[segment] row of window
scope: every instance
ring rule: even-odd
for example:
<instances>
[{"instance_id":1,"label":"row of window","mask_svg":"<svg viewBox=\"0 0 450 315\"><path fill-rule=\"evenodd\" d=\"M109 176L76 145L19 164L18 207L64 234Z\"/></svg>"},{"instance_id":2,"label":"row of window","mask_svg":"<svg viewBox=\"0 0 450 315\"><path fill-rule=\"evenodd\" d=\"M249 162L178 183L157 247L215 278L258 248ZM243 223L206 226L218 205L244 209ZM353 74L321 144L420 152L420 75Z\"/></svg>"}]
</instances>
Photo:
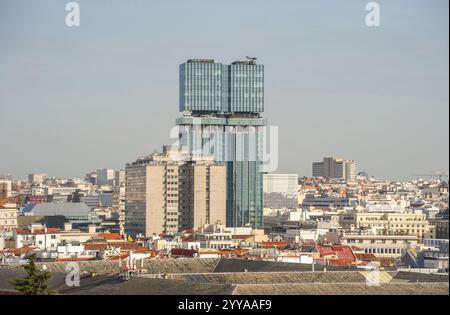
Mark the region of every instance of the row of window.
<instances>
[{"instance_id":1,"label":"row of window","mask_svg":"<svg viewBox=\"0 0 450 315\"><path fill-rule=\"evenodd\" d=\"M347 243L351 244L352 243L362 243L365 242L361 239L356 240L354 239L349 239L348 238ZM374 244L375 243L384 243L382 244L386 243L386 240L382 239L384 240L378 240L378 241L373 239L369 241L371 242L370 243ZM396 244L397 242L397 240L391 240L391 243Z\"/></svg>"},{"instance_id":2,"label":"row of window","mask_svg":"<svg viewBox=\"0 0 450 315\"><path fill-rule=\"evenodd\" d=\"M8 220L4 220L3 223L5 225L12 224L10 225L15 225L15 221L14 220L10 220L8 224Z\"/></svg>"},{"instance_id":3,"label":"row of window","mask_svg":"<svg viewBox=\"0 0 450 315\"><path fill-rule=\"evenodd\" d=\"M376 254L400 254L404 253L405 250L400 248L365 248L365 253Z\"/></svg>"}]
</instances>

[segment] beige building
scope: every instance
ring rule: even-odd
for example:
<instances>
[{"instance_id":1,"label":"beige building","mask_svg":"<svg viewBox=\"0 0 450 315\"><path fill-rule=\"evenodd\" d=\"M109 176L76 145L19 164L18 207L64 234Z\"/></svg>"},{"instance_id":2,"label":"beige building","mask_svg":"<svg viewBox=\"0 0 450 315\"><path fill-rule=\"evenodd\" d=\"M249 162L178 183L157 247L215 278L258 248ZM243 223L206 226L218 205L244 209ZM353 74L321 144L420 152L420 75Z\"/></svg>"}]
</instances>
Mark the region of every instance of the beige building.
<instances>
[{"instance_id":1,"label":"beige building","mask_svg":"<svg viewBox=\"0 0 450 315\"><path fill-rule=\"evenodd\" d=\"M407 235L416 236L420 239L429 238L436 238L436 232L435 227L428 222L425 214L419 214L404 212L400 213L372 212L353 212L340 213L340 223L342 227L356 229L372 229L377 235Z\"/></svg>"},{"instance_id":2,"label":"beige building","mask_svg":"<svg viewBox=\"0 0 450 315\"><path fill-rule=\"evenodd\" d=\"M224 222L226 217L226 177L225 166L211 161L185 161L181 151L172 149L165 146L162 154L156 154L140 159L126 166L125 203L125 230L127 234L151 236L163 233L172 234L184 229L191 229L206 223L218 221Z\"/></svg>"},{"instance_id":3,"label":"beige building","mask_svg":"<svg viewBox=\"0 0 450 315\"><path fill-rule=\"evenodd\" d=\"M7 203L2 206L0 206L0 234L4 234L8 236L12 236L13 229L17 229L17 208L16 204Z\"/></svg>"},{"instance_id":4,"label":"beige building","mask_svg":"<svg viewBox=\"0 0 450 315\"><path fill-rule=\"evenodd\" d=\"M419 237L414 235L381 235L366 233L368 234L352 233L345 233L340 240L342 245L354 246L361 249L366 253L373 254L378 257L385 257L396 258L400 257L408 250L415 250L419 243Z\"/></svg>"},{"instance_id":5,"label":"beige building","mask_svg":"<svg viewBox=\"0 0 450 315\"><path fill-rule=\"evenodd\" d=\"M195 229L205 224L225 223L226 219L226 169L224 165L219 165L209 161L199 161L194 163L186 163L180 167L181 173L181 177L185 183L181 186L180 211L180 228L184 230L187 229Z\"/></svg>"}]
</instances>

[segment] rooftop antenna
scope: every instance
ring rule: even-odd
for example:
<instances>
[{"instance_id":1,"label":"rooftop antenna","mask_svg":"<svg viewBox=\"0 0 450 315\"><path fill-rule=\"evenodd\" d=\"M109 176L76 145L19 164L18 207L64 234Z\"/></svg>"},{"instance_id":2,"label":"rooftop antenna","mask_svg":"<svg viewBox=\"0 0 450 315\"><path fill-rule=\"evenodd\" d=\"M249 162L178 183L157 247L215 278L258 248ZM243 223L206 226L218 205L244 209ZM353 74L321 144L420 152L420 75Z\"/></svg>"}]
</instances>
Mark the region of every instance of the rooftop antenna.
<instances>
[{"instance_id":1,"label":"rooftop antenna","mask_svg":"<svg viewBox=\"0 0 450 315\"><path fill-rule=\"evenodd\" d=\"M246 56L246 57L248 60L250 64L256 64L257 57Z\"/></svg>"}]
</instances>

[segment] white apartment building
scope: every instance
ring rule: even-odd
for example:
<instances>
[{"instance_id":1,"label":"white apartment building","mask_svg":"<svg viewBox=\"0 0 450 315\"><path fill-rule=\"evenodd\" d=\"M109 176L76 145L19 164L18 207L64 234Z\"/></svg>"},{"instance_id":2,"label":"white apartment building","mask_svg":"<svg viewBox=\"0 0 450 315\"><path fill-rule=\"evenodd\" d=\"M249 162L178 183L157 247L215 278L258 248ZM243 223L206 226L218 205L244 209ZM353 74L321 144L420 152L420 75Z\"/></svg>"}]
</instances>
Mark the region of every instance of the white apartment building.
<instances>
[{"instance_id":1,"label":"white apartment building","mask_svg":"<svg viewBox=\"0 0 450 315\"><path fill-rule=\"evenodd\" d=\"M13 238L15 242L15 248L20 248L27 245L32 245L42 250L51 251L57 251L57 246L60 240L60 228L48 228L39 224L32 224L29 229L15 229L13 233Z\"/></svg>"},{"instance_id":2,"label":"white apartment building","mask_svg":"<svg viewBox=\"0 0 450 315\"><path fill-rule=\"evenodd\" d=\"M31 184L41 184L47 179L48 175L44 173L33 173L28 175L28 182Z\"/></svg>"},{"instance_id":3,"label":"white apartment building","mask_svg":"<svg viewBox=\"0 0 450 315\"><path fill-rule=\"evenodd\" d=\"M312 165L312 171L313 177L318 177L338 179L342 179L350 181L356 179L356 165L355 161L351 160L344 160L340 158L325 157L322 162L314 162Z\"/></svg>"}]
</instances>

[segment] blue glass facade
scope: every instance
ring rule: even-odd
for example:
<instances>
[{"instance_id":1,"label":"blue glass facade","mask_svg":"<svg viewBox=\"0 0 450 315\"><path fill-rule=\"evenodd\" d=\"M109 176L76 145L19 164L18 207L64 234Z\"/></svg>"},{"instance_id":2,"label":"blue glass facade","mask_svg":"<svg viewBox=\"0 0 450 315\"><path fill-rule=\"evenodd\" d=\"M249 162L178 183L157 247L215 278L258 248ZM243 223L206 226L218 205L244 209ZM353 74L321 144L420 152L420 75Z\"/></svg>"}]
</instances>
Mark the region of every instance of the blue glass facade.
<instances>
[{"instance_id":1,"label":"blue glass facade","mask_svg":"<svg viewBox=\"0 0 450 315\"><path fill-rule=\"evenodd\" d=\"M262 113L264 110L264 65L253 65L237 63L229 66L229 84L230 88L229 97L229 112L256 113Z\"/></svg>"},{"instance_id":2,"label":"blue glass facade","mask_svg":"<svg viewBox=\"0 0 450 315\"><path fill-rule=\"evenodd\" d=\"M230 65L227 65L210 60L192 60L180 65L180 76L179 80L180 92L180 102L179 107L180 111L186 111L214 113L262 113L264 110L264 66L245 62L237 62Z\"/></svg>"},{"instance_id":3,"label":"blue glass facade","mask_svg":"<svg viewBox=\"0 0 450 315\"><path fill-rule=\"evenodd\" d=\"M248 226L255 228L263 228L263 185L262 162L262 144L264 140L262 130L267 124L260 116L264 109L264 66L249 61L237 62L227 65L209 60L192 60L180 65L180 111L188 111L195 115L186 115L177 119L177 124L181 127L180 136L180 143L194 157L208 156L217 161L226 162L227 168L227 226L233 227Z\"/></svg>"}]
</instances>

